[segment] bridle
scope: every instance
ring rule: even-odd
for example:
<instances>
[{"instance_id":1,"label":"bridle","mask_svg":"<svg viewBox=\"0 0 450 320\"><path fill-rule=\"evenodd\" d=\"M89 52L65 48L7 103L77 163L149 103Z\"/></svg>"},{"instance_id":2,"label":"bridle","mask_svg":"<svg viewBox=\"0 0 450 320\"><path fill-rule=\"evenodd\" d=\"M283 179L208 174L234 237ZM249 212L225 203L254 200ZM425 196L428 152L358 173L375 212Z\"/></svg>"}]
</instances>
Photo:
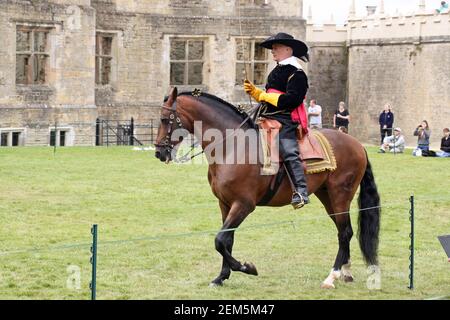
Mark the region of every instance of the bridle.
<instances>
[{"instance_id":1,"label":"bridle","mask_svg":"<svg viewBox=\"0 0 450 320\"><path fill-rule=\"evenodd\" d=\"M181 120L176 110L176 100L173 105L173 109L165 106L161 106L163 107L161 108L169 111L169 116L167 117L161 117L160 119L161 123L164 123L164 121L168 121L169 128L165 137L162 143L158 144L155 144L156 147L159 147L164 149L166 153L171 153L175 145L171 143L171 133L175 130L173 124L175 123L179 130L183 128Z\"/></svg>"}]
</instances>

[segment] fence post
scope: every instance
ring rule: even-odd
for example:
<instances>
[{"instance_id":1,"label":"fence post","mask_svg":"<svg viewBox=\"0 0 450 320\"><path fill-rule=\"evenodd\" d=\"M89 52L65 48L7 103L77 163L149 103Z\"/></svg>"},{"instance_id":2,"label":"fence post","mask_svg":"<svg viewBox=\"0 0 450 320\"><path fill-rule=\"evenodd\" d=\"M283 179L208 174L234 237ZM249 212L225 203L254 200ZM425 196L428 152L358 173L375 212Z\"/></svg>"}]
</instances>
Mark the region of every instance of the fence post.
<instances>
[{"instance_id":1,"label":"fence post","mask_svg":"<svg viewBox=\"0 0 450 320\"><path fill-rule=\"evenodd\" d=\"M107 147L109 147L109 120L106 120L106 129L107 137L106 135L107 141Z\"/></svg>"},{"instance_id":2,"label":"fence post","mask_svg":"<svg viewBox=\"0 0 450 320\"><path fill-rule=\"evenodd\" d=\"M130 126L130 145L134 145L134 121L133 117L131 117Z\"/></svg>"},{"instance_id":3,"label":"fence post","mask_svg":"<svg viewBox=\"0 0 450 320\"><path fill-rule=\"evenodd\" d=\"M119 146L119 132L120 130L119 125L119 121L113 121L114 125L113 126L113 134L114 132L113 138L115 135L115 140L116 140L115 142L116 146Z\"/></svg>"},{"instance_id":4,"label":"fence post","mask_svg":"<svg viewBox=\"0 0 450 320\"><path fill-rule=\"evenodd\" d=\"M410 272L409 277L410 283L408 288L411 290L414 289L414 196L412 196L414 195L410 196L410 223L411 227L410 236L410 259L409 257L410 263L410 267L409 265Z\"/></svg>"},{"instance_id":5,"label":"fence post","mask_svg":"<svg viewBox=\"0 0 450 320\"><path fill-rule=\"evenodd\" d=\"M96 300L96 279L97 259L97 224L94 224L91 229L91 233L93 236L93 240L91 250L92 255L90 261L92 265L92 277L90 285L91 293L91 300Z\"/></svg>"},{"instance_id":6,"label":"fence post","mask_svg":"<svg viewBox=\"0 0 450 320\"><path fill-rule=\"evenodd\" d=\"M55 132L54 149L53 151L55 156L56 153L57 143L58 138L57 140L58 134L56 133L58 133L57 129L58 125L57 124L57 120L55 120Z\"/></svg>"},{"instance_id":7,"label":"fence post","mask_svg":"<svg viewBox=\"0 0 450 320\"><path fill-rule=\"evenodd\" d=\"M96 120L96 134L95 145L98 146L100 145L100 120L98 117Z\"/></svg>"}]
</instances>

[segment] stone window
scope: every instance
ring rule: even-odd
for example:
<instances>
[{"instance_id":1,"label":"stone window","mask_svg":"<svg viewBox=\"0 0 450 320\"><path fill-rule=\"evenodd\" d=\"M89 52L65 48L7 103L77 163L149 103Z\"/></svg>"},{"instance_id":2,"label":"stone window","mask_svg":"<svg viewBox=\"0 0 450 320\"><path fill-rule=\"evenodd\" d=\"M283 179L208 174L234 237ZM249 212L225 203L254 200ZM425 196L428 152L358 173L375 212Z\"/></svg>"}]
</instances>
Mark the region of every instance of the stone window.
<instances>
[{"instance_id":1,"label":"stone window","mask_svg":"<svg viewBox=\"0 0 450 320\"><path fill-rule=\"evenodd\" d=\"M68 128L58 128L56 129L54 128L50 130L50 140L49 145L52 146L69 146L74 144L72 142L73 138L71 134L71 130Z\"/></svg>"},{"instance_id":2,"label":"stone window","mask_svg":"<svg viewBox=\"0 0 450 320\"><path fill-rule=\"evenodd\" d=\"M260 39L259 40L251 39L237 39L236 41L236 81L236 85L242 85L247 73L248 79L256 85L263 85L266 81L266 75L269 63L269 51L258 45L264 40Z\"/></svg>"},{"instance_id":3,"label":"stone window","mask_svg":"<svg viewBox=\"0 0 450 320\"><path fill-rule=\"evenodd\" d=\"M47 63L49 56L48 42L49 28L17 26L16 35L16 84L22 84L26 85L35 84L46 84Z\"/></svg>"},{"instance_id":4,"label":"stone window","mask_svg":"<svg viewBox=\"0 0 450 320\"><path fill-rule=\"evenodd\" d=\"M170 44L170 85L203 85L203 74L205 50L205 41L198 39L175 39L171 39Z\"/></svg>"},{"instance_id":5,"label":"stone window","mask_svg":"<svg viewBox=\"0 0 450 320\"><path fill-rule=\"evenodd\" d=\"M2 132L1 134L0 141L0 145L3 146L8 146L8 133L6 132Z\"/></svg>"},{"instance_id":6,"label":"stone window","mask_svg":"<svg viewBox=\"0 0 450 320\"><path fill-rule=\"evenodd\" d=\"M1 130L0 135L0 146L5 147L21 146L24 145L23 139L24 134L23 129L8 129L4 130Z\"/></svg>"},{"instance_id":7,"label":"stone window","mask_svg":"<svg viewBox=\"0 0 450 320\"><path fill-rule=\"evenodd\" d=\"M111 74L113 58L112 52L113 40L113 35L109 34L96 34L96 63L95 80L97 85L109 85L111 82Z\"/></svg>"}]
</instances>

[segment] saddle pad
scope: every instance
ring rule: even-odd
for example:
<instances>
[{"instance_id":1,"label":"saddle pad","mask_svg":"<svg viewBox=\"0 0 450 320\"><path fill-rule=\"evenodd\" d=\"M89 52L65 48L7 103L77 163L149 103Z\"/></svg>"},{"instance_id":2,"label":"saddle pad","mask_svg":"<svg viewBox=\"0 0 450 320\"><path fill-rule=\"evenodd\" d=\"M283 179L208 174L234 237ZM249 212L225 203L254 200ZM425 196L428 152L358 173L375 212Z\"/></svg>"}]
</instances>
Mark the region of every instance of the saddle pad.
<instances>
[{"instance_id":1,"label":"saddle pad","mask_svg":"<svg viewBox=\"0 0 450 320\"><path fill-rule=\"evenodd\" d=\"M306 159L306 174L319 173L325 171L335 171L337 167L336 161L332 147L328 140L321 132L316 130L312 130L311 132L313 136L315 136L321 147L324 157L323 159Z\"/></svg>"},{"instance_id":2,"label":"saddle pad","mask_svg":"<svg viewBox=\"0 0 450 320\"><path fill-rule=\"evenodd\" d=\"M316 130L312 130L308 134L301 136L300 134L301 139L299 140L300 158L304 165L306 173L309 174L327 171L334 171L337 167L336 162L332 148L329 142L323 134ZM282 126L277 120L264 118L258 118L258 124L260 128L260 133L263 152L264 165L263 166L266 174L275 174L277 171L271 171L270 168L273 163L279 163L279 156L272 151L273 142Z\"/></svg>"}]
</instances>

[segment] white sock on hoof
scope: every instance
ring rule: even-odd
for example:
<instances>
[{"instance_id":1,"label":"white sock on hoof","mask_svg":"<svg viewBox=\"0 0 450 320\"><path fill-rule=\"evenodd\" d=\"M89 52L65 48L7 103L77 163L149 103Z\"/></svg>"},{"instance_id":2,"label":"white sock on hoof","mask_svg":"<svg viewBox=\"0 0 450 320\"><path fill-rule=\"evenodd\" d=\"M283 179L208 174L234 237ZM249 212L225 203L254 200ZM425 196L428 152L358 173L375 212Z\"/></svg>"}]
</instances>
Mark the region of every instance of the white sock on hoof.
<instances>
[{"instance_id":1,"label":"white sock on hoof","mask_svg":"<svg viewBox=\"0 0 450 320\"><path fill-rule=\"evenodd\" d=\"M380 290L381 288L381 271L378 265L370 265L369 267L368 265L367 273L368 277L366 283L368 289L371 290Z\"/></svg>"},{"instance_id":2,"label":"white sock on hoof","mask_svg":"<svg viewBox=\"0 0 450 320\"><path fill-rule=\"evenodd\" d=\"M340 270L336 270L332 269L330 272L330 273L326 279L324 281L322 286L329 287L335 288L334 283L335 280L340 278L341 274Z\"/></svg>"}]
</instances>

